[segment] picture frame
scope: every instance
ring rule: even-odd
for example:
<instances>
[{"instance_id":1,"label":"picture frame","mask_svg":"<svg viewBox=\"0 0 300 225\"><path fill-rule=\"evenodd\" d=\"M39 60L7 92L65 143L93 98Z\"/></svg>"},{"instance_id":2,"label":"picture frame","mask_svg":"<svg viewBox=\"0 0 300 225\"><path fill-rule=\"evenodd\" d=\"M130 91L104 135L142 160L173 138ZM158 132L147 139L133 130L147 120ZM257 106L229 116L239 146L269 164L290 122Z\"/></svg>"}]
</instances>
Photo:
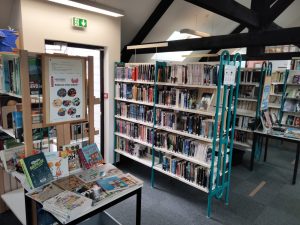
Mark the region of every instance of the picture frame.
<instances>
[{"instance_id":1,"label":"picture frame","mask_svg":"<svg viewBox=\"0 0 300 225\"><path fill-rule=\"evenodd\" d=\"M46 126L52 126L62 124L78 122L87 122L87 111L86 106L87 102L86 83L87 85L86 58L82 57L58 55L44 54L42 56L42 66L43 104L43 124Z\"/></svg>"}]
</instances>

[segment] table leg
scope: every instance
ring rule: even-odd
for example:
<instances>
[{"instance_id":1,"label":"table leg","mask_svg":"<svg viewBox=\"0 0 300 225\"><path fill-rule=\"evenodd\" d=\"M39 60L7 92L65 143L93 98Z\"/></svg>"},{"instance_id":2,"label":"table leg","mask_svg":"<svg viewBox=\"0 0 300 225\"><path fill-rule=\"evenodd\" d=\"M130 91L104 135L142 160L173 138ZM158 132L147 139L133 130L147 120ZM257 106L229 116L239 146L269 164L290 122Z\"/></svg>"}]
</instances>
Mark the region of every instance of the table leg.
<instances>
[{"instance_id":1,"label":"table leg","mask_svg":"<svg viewBox=\"0 0 300 225\"><path fill-rule=\"evenodd\" d=\"M32 224L33 219L32 216L32 199L26 196L25 192L24 190L25 200L25 206L26 220L26 224Z\"/></svg>"},{"instance_id":2,"label":"table leg","mask_svg":"<svg viewBox=\"0 0 300 225\"><path fill-rule=\"evenodd\" d=\"M250 167L250 171L253 171L254 163L254 159L256 147L257 137L257 136L254 132L253 136L254 134L253 141L251 154Z\"/></svg>"},{"instance_id":3,"label":"table leg","mask_svg":"<svg viewBox=\"0 0 300 225\"><path fill-rule=\"evenodd\" d=\"M141 201L142 189L140 189L142 188L138 189L137 193L136 206L136 225L140 225L141 223Z\"/></svg>"},{"instance_id":4,"label":"table leg","mask_svg":"<svg viewBox=\"0 0 300 225\"><path fill-rule=\"evenodd\" d=\"M299 159L300 149L300 145L298 142L297 147L297 149L295 162L294 167L293 179L292 184L294 185L296 182L297 174Z\"/></svg>"},{"instance_id":5,"label":"table leg","mask_svg":"<svg viewBox=\"0 0 300 225\"><path fill-rule=\"evenodd\" d=\"M267 156L268 142L268 137L266 137L265 147L264 158L264 162L266 162Z\"/></svg>"}]
</instances>

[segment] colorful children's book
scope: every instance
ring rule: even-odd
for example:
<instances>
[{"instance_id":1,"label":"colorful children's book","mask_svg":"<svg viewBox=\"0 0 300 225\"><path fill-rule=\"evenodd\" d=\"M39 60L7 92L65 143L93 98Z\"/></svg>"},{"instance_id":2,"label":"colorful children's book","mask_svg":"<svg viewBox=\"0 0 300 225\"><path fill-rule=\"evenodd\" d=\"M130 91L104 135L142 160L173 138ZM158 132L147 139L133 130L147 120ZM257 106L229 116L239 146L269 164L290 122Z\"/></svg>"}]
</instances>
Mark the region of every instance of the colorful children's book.
<instances>
[{"instance_id":1,"label":"colorful children's book","mask_svg":"<svg viewBox=\"0 0 300 225\"><path fill-rule=\"evenodd\" d=\"M96 144L94 143L95 144L88 145L84 147L78 151L80 159L82 164L86 169L90 169L92 167L100 165L103 163L103 158Z\"/></svg>"},{"instance_id":2,"label":"colorful children's book","mask_svg":"<svg viewBox=\"0 0 300 225\"><path fill-rule=\"evenodd\" d=\"M53 177L51 172L48 166L44 153L38 153L40 154L33 155L20 160L21 165L27 180L31 188L36 188L48 183L53 180Z\"/></svg>"},{"instance_id":3,"label":"colorful children's book","mask_svg":"<svg viewBox=\"0 0 300 225\"><path fill-rule=\"evenodd\" d=\"M17 168L21 159L25 158L25 150L24 146L19 146L13 148L2 150L0 152L0 157L1 163L4 168L7 172L15 171Z\"/></svg>"},{"instance_id":4,"label":"colorful children's book","mask_svg":"<svg viewBox=\"0 0 300 225\"><path fill-rule=\"evenodd\" d=\"M54 178L59 178L64 177L69 175L68 158L66 157L59 157L59 152L47 152L45 153L44 153L49 167Z\"/></svg>"},{"instance_id":5,"label":"colorful children's book","mask_svg":"<svg viewBox=\"0 0 300 225\"><path fill-rule=\"evenodd\" d=\"M98 202L107 197L111 195L110 194L104 191L97 183L98 182L89 182L91 183L87 183L80 187L81 188L76 189L76 192L88 198L92 199L94 205Z\"/></svg>"},{"instance_id":6,"label":"colorful children's book","mask_svg":"<svg viewBox=\"0 0 300 225\"><path fill-rule=\"evenodd\" d=\"M108 193L117 191L122 190L127 188L128 184L127 184L121 179L117 176L113 176L111 177L107 177L96 181L98 185L99 185Z\"/></svg>"},{"instance_id":7,"label":"colorful children's book","mask_svg":"<svg viewBox=\"0 0 300 225\"><path fill-rule=\"evenodd\" d=\"M67 155L68 159L69 170L70 172L75 171L81 168L80 163L79 157L78 154L78 150L82 148L82 144L80 143L75 143L77 144L68 145L64 145L63 147L63 151L60 153L63 154L65 153ZM64 157L63 155L60 156Z\"/></svg>"}]
</instances>

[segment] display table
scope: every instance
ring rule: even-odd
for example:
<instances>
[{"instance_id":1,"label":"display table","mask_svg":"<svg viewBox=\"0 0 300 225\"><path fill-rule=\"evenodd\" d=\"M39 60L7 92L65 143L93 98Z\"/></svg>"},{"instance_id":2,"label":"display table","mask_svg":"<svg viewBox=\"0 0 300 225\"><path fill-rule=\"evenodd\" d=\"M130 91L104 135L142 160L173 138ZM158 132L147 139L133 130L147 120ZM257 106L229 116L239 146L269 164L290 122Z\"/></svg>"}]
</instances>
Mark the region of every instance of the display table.
<instances>
[{"instance_id":1,"label":"display table","mask_svg":"<svg viewBox=\"0 0 300 225\"><path fill-rule=\"evenodd\" d=\"M254 135L253 143L251 154L250 169L252 172L254 165L254 159L256 147L255 142L256 144L258 136L265 137L266 139L264 155L264 162L265 162L267 158L268 144L268 139L274 139L288 142L297 144L297 148L296 151L294 169L292 182L293 186L296 182L298 166L299 161L300 147L300 139L292 138L281 135L278 135L255 130L253 133Z\"/></svg>"},{"instance_id":2,"label":"display table","mask_svg":"<svg viewBox=\"0 0 300 225\"><path fill-rule=\"evenodd\" d=\"M141 201L142 189L142 185L138 186L135 186L131 188L121 191L115 194L111 197L107 198L104 199L87 211L83 213L78 215L77 218L73 219L73 220L66 223L68 225L74 225L79 223L95 215L100 213L109 208L129 198L132 196L136 195L136 225L140 225L141 223ZM35 219L32 215L33 215L32 210L32 203L34 203L34 200L25 195L26 209L26 216L27 224L32 224ZM60 220L56 219L57 224L64 224Z\"/></svg>"}]
</instances>

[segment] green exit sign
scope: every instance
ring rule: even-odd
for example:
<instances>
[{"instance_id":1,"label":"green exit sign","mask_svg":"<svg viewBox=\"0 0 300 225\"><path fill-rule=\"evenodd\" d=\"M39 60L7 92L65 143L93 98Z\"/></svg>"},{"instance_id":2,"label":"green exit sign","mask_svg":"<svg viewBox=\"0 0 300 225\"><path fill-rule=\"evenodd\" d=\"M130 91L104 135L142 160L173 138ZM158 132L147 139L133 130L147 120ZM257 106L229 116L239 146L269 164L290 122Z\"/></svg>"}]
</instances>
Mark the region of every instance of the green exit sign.
<instances>
[{"instance_id":1,"label":"green exit sign","mask_svg":"<svg viewBox=\"0 0 300 225\"><path fill-rule=\"evenodd\" d=\"M87 26L87 20L85 19L74 17L73 16L72 23L73 27L82 28L86 28Z\"/></svg>"}]
</instances>

